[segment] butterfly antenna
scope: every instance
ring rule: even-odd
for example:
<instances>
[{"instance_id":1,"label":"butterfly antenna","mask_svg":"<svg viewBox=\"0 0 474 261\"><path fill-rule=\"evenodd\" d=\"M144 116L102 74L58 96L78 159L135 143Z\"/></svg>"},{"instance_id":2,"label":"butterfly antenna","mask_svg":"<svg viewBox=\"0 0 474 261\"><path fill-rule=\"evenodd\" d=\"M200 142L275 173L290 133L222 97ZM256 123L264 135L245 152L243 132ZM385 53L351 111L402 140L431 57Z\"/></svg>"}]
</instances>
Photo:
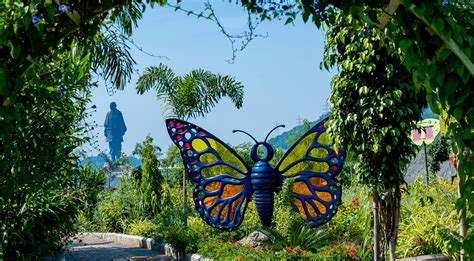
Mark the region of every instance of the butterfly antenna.
<instances>
[{"instance_id":1,"label":"butterfly antenna","mask_svg":"<svg viewBox=\"0 0 474 261\"><path fill-rule=\"evenodd\" d=\"M258 142L253 136L246 132L241 130L233 130L233 133L240 132L241 132L247 135L252 138L255 142L255 143L259 143Z\"/></svg>"},{"instance_id":2,"label":"butterfly antenna","mask_svg":"<svg viewBox=\"0 0 474 261\"><path fill-rule=\"evenodd\" d=\"M275 127L267 134L267 135L264 141L265 142L266 142L271 133L276 129L282 127L283 127L284 129L285 125L279 125Z\"/></svg>"}]
</instances>

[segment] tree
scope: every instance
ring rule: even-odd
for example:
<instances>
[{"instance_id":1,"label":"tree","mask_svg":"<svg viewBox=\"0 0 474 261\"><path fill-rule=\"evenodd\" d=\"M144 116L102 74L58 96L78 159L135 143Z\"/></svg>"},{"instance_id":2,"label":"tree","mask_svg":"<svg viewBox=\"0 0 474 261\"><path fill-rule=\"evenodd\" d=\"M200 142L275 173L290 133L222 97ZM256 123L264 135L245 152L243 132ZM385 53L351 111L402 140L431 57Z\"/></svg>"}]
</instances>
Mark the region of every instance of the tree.
<instances>
[{"instance_id":1,"label":"tree","mask_svg":"<svg viewBox=\"0 0 474 261\"><path fill-rule=\"evenodd\" d=\"M474 166L472 159L474 144L474 107L474 94L471 90L474 83L474 51L474 18L474 2L470 0L449 1L411 0L369 0L327 1L261 2L242 0L241 3L263 20L282 19L286 18L286 23L291 23L300 14L304 22L311 21L318 27L324 25L331 28L336 21L336 13L341 11L343 15L352 15L352 18L369 24L384 32L383 40L399 47L404 57L402 63L411 72L414 84L412 91L423 91L432 111L441 115L441 119L447 127L453 141L451 145L459 160L459 168L457 174L459 197L455 207L460 211L461 223L461 236L464 249L467 254L474 253L474 233L469 230L472 222L466 220L467 214L472 215L474 211L474 195L471 189L474 185Z\"/></svg>"},{"instance_id":2,"label":"tree","mask_svg":"<svg viewBox=\"0 0 474 261\"><path fill-rule=\"evenodd\" d=\"M146 209L150 211L153 215L157 215L161 209L161 200L162 186L164 179L159 168L159 162L156 155L156 150L153 144L153 139L151 136L147 136L144 141L142 147L141 156L142 154L142 162L143 166L141 183L140 187Z\"/></svg>"},{"instance_id":3,"label":"tree","mask_svg":"<svg viewBox=\"0 0 474 261\"><path fill-rule=\"evenodd\" d=\"M440 164L444 162L449 160L449 146L447 141L446 138L442 137L441 138L434 141L430 146L428 150L428 154L430 157L429 166L430 170L433 175L436 175L437 172L440 171Z\"/></svg>"},{"instance_id":4,"label":"tree","mask_svg":"<svg viewBox=\"0 0 474 261\"><path fill-rule=\"evenodd\" d=\"M176 75L170 68L163 64L159 64L158 66L148 67L143 74L137 81L136 89L140 95L152 89L156 91L158 100L163 101L163 108L165 116L172 116L185 119L203 116L211 111L211 110L220 99L225 96L229 97L237 108L241 107L243 103L243 85L230 76L224 76L200 69L195 70L181 77Z\"/></svg>"},{"instance_id":5,"label":"tree","mask_svg":"<svg viewBox=\"0 0 474 261\"><path fill-rule=\"evenodd\" d=\"M372 189L374 230L374 260L385 260L386 252L390 249L390 259L395 260L395 250L399 224L401 193L400 187L404 182L404 169L409 161L409 157L414 155L417 149L410 139L411 130L416 127L416 122L421 119L422 109L425 104L422 93L413 91L413 82L410 72L401 65L404 56L393 43L383 41L385 32L377 30L367 24L355 19L350 15L339 13L327 34L324 60L326 65L337 66L339 72L333 78L331 83L332 93L330 97L331 115L330 131L338 142L346 146L356 155L358 162L356 169L361 181ZM379 242L383 242L380 252Z\"/></svg>"},{"instance_id":6,"label":"tree","mask_svg":"<svg viewBox=\"0 0 474 261\"><path fill-rule=\"evenodd\" d=\"M64 240L74 232L74 219L80 205L74 177L79 175L77 148L89 139L87 134L93 127L84 123L89 109L87 105L90 101L90 90L96 86L92 76L97 73L118 88L123 87L130 75L133 62L126 46L120 43L120 38L111 36L111 31L100 33L104 21L108 20L120 34L129 34L141 14L141 3L128 1L75 1L69 5L60 4L56 1L0 1L0 189L0 222L1 252L6 259L35 259L59 250Z\"/></svg>"}]
</instances>

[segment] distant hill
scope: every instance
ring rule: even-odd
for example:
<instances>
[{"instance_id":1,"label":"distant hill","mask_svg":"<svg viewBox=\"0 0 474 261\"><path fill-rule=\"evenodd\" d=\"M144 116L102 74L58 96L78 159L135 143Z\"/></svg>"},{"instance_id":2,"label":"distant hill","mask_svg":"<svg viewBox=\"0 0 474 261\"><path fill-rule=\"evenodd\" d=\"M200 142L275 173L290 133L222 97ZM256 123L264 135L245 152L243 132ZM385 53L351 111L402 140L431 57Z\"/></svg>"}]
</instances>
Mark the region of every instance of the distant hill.
<instances>
[{"instance_id":1,"label":"distant hill","mask_svg":"<svg viewBox=\"0 0 474 261\"><path fill-rule=\"evenodd\" d=\"M272 138L268 141L274 148L286 150L293 144L289 144L288 139L294 135L297 134L300 136L304 134L304 129L303 124L295 127L288 131L284 132L276 137ZM329 116L330 112L327 112L320 116L317 120L310 122L310 126L313 127L316 123L325 118Z\"/></svg>"},{"instance_id":2,"label":"distant hill","mask_svg":"<svg viewBox=\"0 0 474 261\"><path fill-rule=\"evenodd\" d=\"M430 118L439 119L439 115L434 113L434 112L431 111L429 107L428 107L424 109L423 110L422 117L423 119Z\"/></svg>"},{"instance_id":3,"label":"distant hill","mask_svg":"<svg viewBox=\"0 0 474 261\"><path fill-rule=\"evenodd\" d=\"M102 167L106 161L105 160L103 157L99 156L90 156L89 158L80 161L80 165L83 166L87 164L87 162L91 162L92 168L95 169L102 168ZM137 158L132 156L129 159L132 166L133 167L141 166L141 161Z\"/></svg>"},{"instance_id":4,"label":"distant hill","mask_svg":"<svg viewBox=\"0 0 474 261\"><path fill-rule=\"evenodd\" d=\"M279 149L287 150L293 143L294 142L288 142L288 139L292 136L296 134L303 135L304 129L303 125L302 124L292 128L291 130L284 132L281 134L269 140L269 143L276 148ZM422 119L428 118L432 118L439 119L439 115L436 114L431 111L428 106L428 108L423 109ZM320 116L317 120L310 122L310 126L313 127L316 123L325 118L329 116L330 112L327 112Z\"/></svg>"}]
</instances>

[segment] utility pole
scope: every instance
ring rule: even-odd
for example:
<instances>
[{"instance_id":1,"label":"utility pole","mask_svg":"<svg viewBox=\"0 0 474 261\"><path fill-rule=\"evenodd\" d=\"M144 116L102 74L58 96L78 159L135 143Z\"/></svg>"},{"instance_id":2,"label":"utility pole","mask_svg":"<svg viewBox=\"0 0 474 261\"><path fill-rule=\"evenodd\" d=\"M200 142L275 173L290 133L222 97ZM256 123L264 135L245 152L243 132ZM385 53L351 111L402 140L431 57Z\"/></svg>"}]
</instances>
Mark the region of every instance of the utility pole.
<instances>
[{"instance_id":1,"label":"utility pole","mask_svg":"<svg viewBox=\"0 0 474 261\"><path fill-rule=\"evenodd\" d=\"M428 164L427 153L426 142L423 140L424 149L425 159L426 176L426 181L427 185L429 183L429 179Z\"/></svg>"},{"instance_id":2,"label":"utility pole","mask_svg":"<svg viewBox=\"0 0 474 261\"><path fill-rule=\"evenodd\" d=\"M298 127L300 125L301 125L303 120L299 115L296 122Z\"/></svg>"}]
</instances>

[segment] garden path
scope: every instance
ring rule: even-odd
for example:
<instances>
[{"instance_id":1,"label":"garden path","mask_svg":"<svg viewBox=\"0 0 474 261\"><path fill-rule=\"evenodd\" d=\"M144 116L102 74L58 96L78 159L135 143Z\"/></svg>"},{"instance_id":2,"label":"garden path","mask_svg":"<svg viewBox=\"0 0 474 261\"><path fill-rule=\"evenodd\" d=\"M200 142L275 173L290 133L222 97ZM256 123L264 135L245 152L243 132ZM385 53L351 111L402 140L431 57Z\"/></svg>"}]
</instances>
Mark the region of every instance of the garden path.
<instances>
[{"instance_id":1,"label":"garden path","mask_svg":"<svg viewBox=\"0 0 474 261\"><path fill-rule=\"evenodd\" d=\"M162 260L170 261L175 259L155 251L114 242L110 240L100 238L94 235L85 235L74 240L72 244L71 243L60 257L53 258L53 260L64 260L68 261L91 260L103 261L108 260L128 260L139 261Z\"/></svg>"}]
</instances>

